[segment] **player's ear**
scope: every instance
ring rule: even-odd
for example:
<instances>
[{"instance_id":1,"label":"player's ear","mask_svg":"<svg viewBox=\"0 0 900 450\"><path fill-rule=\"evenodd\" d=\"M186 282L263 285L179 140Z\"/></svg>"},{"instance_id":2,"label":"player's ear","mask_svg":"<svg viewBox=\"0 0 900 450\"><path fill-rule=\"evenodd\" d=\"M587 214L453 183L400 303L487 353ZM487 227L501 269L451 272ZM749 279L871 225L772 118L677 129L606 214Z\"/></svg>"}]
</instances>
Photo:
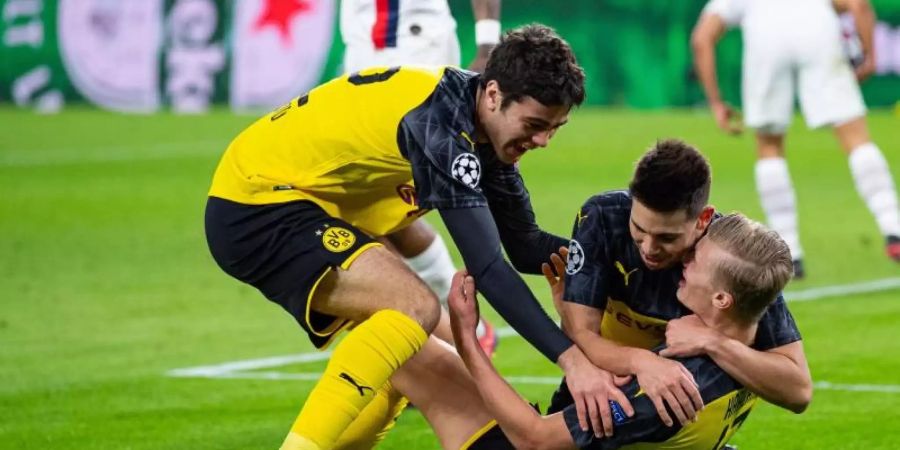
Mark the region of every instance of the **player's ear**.
<instances>
[{"instance_id":1,"label":"player's ear","mask_svg":"<svg viewBox=\"0 0 900 450\"><path fill-rule=\"evenodd\" d=\"M704 232L711 222L711 220L715 212L715 208L711 205L706 205L701 211L698 217L697 226L698 231Z\"/></svg>"},{"instance_id":2,"label":"player's ear","mask_svg":"<svg viewBox=\"0 0 900 450\"><path fill-rule=\"evenodd\" d=\"M502 93L499 88L499 83L495 80L489 80L485 86L484 97L489 111L494 111L500 108L502 100Z\"/></svg>"},{"instance_id":3,"label":"player's ear","mask_svg":"<svg viewBox=\"0 0 900 450\"><path fill-rule=\"evenodd\" d=\"M734 300L733 296L729 293L725 291L716 291L713 296L713 306L718 309L723 311L732 308L734 305Z\"/></svg>"}]
</instances>

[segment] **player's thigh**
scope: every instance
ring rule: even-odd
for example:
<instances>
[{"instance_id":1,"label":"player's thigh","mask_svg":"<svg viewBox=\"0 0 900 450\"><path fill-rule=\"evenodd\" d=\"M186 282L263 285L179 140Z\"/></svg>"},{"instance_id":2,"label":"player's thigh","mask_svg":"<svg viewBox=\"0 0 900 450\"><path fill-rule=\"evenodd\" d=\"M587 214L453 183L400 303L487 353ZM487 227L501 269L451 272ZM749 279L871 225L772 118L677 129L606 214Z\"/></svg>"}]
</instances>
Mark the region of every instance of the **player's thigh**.
<instances>
[{"instance_id":1,"label":"player's thigh","mask_svg":"<svg viewBox=\"0 0 900 450\"><path fill-rule=\"evenodd\" d=\"M863 116L866 110L857 80L853 71L841 51L835 49L814 55L800 67L798 77L800 106L807 124L811 128L844 123Z\"/></svg>"},{"instance_id":2,"label":"player's thigh","mask_svg":"<svg viewBox=\"0 0 900 450\"><path fill-rule=\"evenodd\" d=\"M214 259L228 274L256 288L268 299L284 308L308 334L313 344L320 348L326 345L337 332L351 321L350 317L312 311L310 301L319 286L330 279L331 274L348 270L359 257L369 249L382 247L372 238L345 221L328 215L322 208L310 201L297 201L267 205L246 205L211 197L207 203L206 218L207 239Z\"/></svg>"},{"instance_id":3,"label":"player's thigh","mask_svg":"<svg viewBox=\"0 0 900 450\"><path fill-rule=\"evenodd\" d=\"M791 67L785 56L778 53L767 54L757 51L746 55L743 62L742 95L744 121L748 127L756 129L780 130L782 132L789 126L793 112L794 82Z\"/></svg>"},{"instance_id":4,"label":"player's thigh","mask_svg":"<svg viewBox=\"0 0 900 450\"><path fill-rule=\"evenodd\" d=\"M417 321L429 334L436 325L440 316L440 308L437 297L430 290L425 283L410 270L403 261L382 246L366 248L358 254L352 262L344 268L330 271L321 281L312 294L311 309L319 313L348 319L359 322L384 309L392 309L402 312Z\"/></svg>"},{"instance_id":5,"label":"player's thigh","mask_svg":"<svg viewBox=\"0 0 900 450\"><path fill-rule=\"evenodd\" d=\"M411 258L419 255L427 249L434 241L436 237L436 231L422 218L416 220L407 227L385 236L386 239L397 253L406 258Z\"/></svg>"}]
</instances>

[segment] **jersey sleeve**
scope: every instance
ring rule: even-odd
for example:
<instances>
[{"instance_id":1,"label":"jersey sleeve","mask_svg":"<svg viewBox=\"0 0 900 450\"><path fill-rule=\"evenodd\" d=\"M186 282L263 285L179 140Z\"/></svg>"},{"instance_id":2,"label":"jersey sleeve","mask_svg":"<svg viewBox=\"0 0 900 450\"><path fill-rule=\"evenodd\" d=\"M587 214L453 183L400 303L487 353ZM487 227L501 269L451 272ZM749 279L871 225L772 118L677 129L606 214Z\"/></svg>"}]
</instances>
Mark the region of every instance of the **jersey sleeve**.
<instances>
[{"instance_id":1,"label":"jersey sleeve","mask_svg":"<svg viewBox=\"0 0 900 450\"><path fill-rule=\"evenodd\" d=\"M707 3L703 10L702 14L713 14L720 17L728 27L735 27L739 25L743 17L745 8L745 0L712 0Z\"/></svg>"},{"instance_id":2,"label":"jersey sleeve","mask_svg":"<svg viewBox=\"0 0 900 450\"><path fill-rule=\"evenodd\" d=\"M402 153L410 162L417 194L418 206L423 209L450 209L486 206L487 202L481 186L482 164L470 136L474 126L466 112L474 109L474 96L469 95L469 82L459 72L448 69L434 91L423 103L406 114L401 121L398 131L398 143Z\"/></svg>"},{"instance_id":3,"label":"jersey sleeve","mask_svg":"<svg viewBox=\"0 0 900 450\"><path fill-rule=\"evenodd\" d=\"M564 296L564 300L600 309L605 308L609 292L608 284L609 270L606 263L606 248L604 224L600 209L589 200L579 211L573 226L572 238L569 244L569 252L567 260Z\"/></svg>"},{"instance_id":4,"label":"jersey sleeve","mask_svg":"<svg viewBox=\"0 0 900 450\"><path fill-rule=\"evenodd\" d=\"M801 335L792 315L789 310L783 296L779 295L775 302L769 306L759 322L756 336L753 346L756 350L764 351L791 343L801 339Z\"/></svg>"},{"instance_id":5,"label":"jersey sleeve","mask_svg":"<svg viewBox=\"0 0 900 450\"><path fill-rule=\"evenodd\" d=\"M511 263L520 273L541 274L541 264L550 261L550 254L558 252L560 247L569 244L566 239L544 231L537 225L529 194L520 173L515 165L506 165L494 160L494 163L488 162L483 187L504 248ZM489 159L483 151L484 160Z\"/></svg>"}]
</instances>

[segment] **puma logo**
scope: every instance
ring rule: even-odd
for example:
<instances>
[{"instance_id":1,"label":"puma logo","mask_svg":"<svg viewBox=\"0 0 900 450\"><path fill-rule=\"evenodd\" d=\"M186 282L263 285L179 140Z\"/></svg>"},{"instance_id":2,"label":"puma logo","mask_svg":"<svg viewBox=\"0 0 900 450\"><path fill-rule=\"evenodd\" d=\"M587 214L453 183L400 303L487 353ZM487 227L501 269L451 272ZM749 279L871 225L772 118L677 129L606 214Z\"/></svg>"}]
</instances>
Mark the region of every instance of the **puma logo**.
<instances>
[{"instance_id":1,"label":"puma logo","mask_svg":"<svg viewBox=\"0 0 900 450\"><path fill-rule=\"evenodd\" d=\"M347 381L353 385L359 392L361 397L365 395L366 388L374 394L374 389L368 386L359 385L351 376L343 372L339 373L339 377Z\"/></svg>"},{"instance_id":2,"label":"puma logo","mask_svg":"<svg viewBox=\"0 0 900 450\"><path fill-rule=\"evenodd\" d=\"M582 214L582 210L579 210L576 217L577 221L577 226L580 227L582 223L588 216L588 214Z\"/></svg>"},{"instance_id":3,"label":"puma logo","mask_svg":"<svg viewBox=\"0 0 900 450\"><path fill-rule=\"evenodd\" d=\"M630 275L637 271L639 269L636 268L630 271L626 272L625 268L621 262L617 261L614 264L617 269L621 272L624 277L624 283L627 288L629 281L629 279Z\"/></svg>"}]
</instances>

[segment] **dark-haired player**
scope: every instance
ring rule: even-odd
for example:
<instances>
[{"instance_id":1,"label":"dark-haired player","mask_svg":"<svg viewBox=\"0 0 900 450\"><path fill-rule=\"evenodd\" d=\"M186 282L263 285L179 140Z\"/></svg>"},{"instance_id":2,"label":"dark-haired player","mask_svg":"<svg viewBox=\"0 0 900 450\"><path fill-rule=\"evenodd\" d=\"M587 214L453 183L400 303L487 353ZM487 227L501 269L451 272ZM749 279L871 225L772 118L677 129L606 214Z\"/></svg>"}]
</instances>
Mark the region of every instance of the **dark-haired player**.
<instances>
[{"instance_id":1,"label":"dark-haired player","mask_svg":"<svg viewBox=\"0 0 900 450\"><path fill-rule=\"evenodd\" d=\"M206 234L213 257L226 273L259 289L269 299L290 312L317 347L325 347L340 329L353 328L336 348L322 378L313 389L285 441L283 449L334 448L344 432L372 404L393 408L403 402L372 402L375 397L395 399L388 378L423 346L439 319L438 298L402 262L373 239L403 229L428 210L437 209L470 271L495 309L536 348L564 369L578 398L587 395L598 371L548 317L516 271L539 273L542 262L565 240L538 229L527 192L515 164L527 151L544 146L567 120L570 109L584 101L584 75L568 44L547 26L531 25L508 32L492 52L483 76L453 68L377 68L341 77L316 88L257 121L231 142L214 175L206 210ZM501 242L513 264L503 259Z\"/></svg>"},{"instance_id":2,"label":"dark-haired player","mask_svg":"<svg viewBox=\"0 0 900 450\"><path fill-rule=\"evenodd\" d=\"M678 362L661 357L649 350L667 341L669 346L665 354L675 356L708 355L733 378L764 399L798 413L806 408L812 396L812 384L799 333L783 299L779 296L762 317L752 345L712 332L693 317L690 310L676 300L684 262L715 217L714 209L708 204L711 176L707 160L694 148L678 140L665 140L656 143L639 161L628 191L607 192L590 198L578 212L569 249L564 300L560 306L564 329L597 366L619 375L633 374L665 423L673 424L670 410L681 424L687 424L703 406L694 377ZM570 402L564 383L555 397L551 410ZM602 426L607 432L613 427L608 418ZM600 416L609 418L607 406Z\"/></svg>"}]
</instances>

